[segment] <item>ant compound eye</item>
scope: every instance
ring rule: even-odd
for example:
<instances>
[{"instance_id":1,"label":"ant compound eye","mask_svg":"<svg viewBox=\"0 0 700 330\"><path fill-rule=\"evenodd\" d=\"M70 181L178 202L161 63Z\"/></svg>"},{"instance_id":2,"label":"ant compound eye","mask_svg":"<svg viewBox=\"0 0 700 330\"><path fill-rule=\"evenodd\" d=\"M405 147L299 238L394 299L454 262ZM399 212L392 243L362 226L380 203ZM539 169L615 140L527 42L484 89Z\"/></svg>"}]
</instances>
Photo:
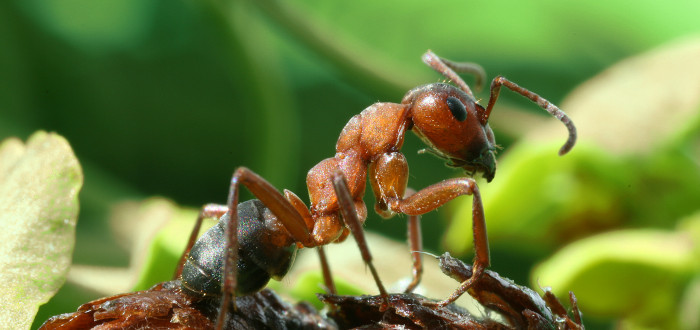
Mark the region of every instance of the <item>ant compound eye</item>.
<instances>
[{"instance_id":1,"label":"ant compound eye","mask_svg":"<svg viewBox=\"0 0 700 330\"><path fill-rule=\"evenodd\" d=\"M461 122L467 119L467 111L465 105L457 98L453 96L449 96L446 100L448 106L451 112L455 119Z\"/></svg>"}]
</instances>

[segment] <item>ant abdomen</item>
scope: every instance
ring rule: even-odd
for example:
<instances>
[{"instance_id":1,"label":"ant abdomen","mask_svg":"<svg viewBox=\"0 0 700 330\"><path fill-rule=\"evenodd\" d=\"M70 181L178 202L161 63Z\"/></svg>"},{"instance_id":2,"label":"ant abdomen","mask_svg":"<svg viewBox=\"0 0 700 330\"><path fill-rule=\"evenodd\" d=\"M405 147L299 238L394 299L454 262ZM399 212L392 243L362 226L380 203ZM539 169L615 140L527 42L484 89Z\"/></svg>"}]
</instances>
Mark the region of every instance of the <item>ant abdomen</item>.
<instances>
[{"instance_id":1,"label":"ant abdomen","mask_svg":"<svg viewBox=\"0 0 700 330\"><path fill-rule=\"evenodd\" d=\"M239 257L237 265L237 280L236 295L247 295L258 291L265 287L270 278L280 279L287 273L293 262L297 248L295 243L277 219L263 203L258 200L249 200L238 205L238 214L239 224L238 228L239 252ZM183 289L196 295L216 297L222 294L222 282L226 249L225 229L231 217L226 213L217 224L203 234L201 238L195 243L186 259L181 276Z\"/></svg>"}]
</instances>

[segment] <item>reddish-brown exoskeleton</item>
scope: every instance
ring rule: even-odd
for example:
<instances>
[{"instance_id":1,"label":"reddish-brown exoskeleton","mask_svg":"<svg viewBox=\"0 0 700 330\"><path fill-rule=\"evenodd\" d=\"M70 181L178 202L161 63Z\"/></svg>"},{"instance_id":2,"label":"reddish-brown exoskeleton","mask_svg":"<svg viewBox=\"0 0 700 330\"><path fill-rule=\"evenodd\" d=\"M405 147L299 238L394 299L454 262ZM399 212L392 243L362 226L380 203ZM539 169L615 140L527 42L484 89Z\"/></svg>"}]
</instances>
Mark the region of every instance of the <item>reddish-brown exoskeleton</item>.
<instances>
[{"instance_id":1,"label":"reddish-brown exoskeleton","mask_svg":"<svg viewBox=\"0 0 700 330\"><path fill-rule=\"evenodd\" d=\"M418 87L408 92L401 103L376 103L350 119L342 131L337 143L335 156L322 161L308 172L307 183L311 205L308 209L299 197L287 190L282 194L263 178L246 168L237 168L231 180L227 205L208 205L202 209L186 251L175 275L179 277L186 262L194 262L186 257L195 240L202 219L208 217L220 218L228 214L224 235L226 251L223 269L222 306L217 324L224 324L226 313L239 285L237 277L239 237L238 203L238 195L242 184L275 215L266 224L274 234L265 236L268 249L285 249L295 243L300 247L318 247L326 285L334 293L333 282L321 247L326 244L344 241L349 233L353 234L378 287L381 296L388 297L374 267L361 227L368 213L363 199L367 175L377 201L374 209L385 219L399 213L409 215L409 240L412 251L421 251L419 223L418 216L434 210L457 196L473 195L473 228L475 251L473 274L460 285L451 296L437 304L443 306L452 302L464 293L490 263L483 208L476 182L469 177L447 179L407 195L408 165L406 159L400 151L407 130L412 130L428 145L433 153L446 160L448 166L463 168L470 177L479 171L489 182L493 179L496 167L494 134L488 124L489 117L502 85L533 101L564 123L569 131L569 138L559 152L561 156L573 147L576 137L575 127L568 117L554 105L537 95L500 76L492 80L489 103L485 108L478 104L471 90L454 71L475 74L478 80L483 79L483 70L477 65L469 63L456 63L443 59L428 51L423 58L424 62L456 84L435 83ZM413 280L406 291L411 292L419 282L422 270L420 253L413 252ZM287 269L273 275L283 276ZM188 284L183 277L183 287Z\"/></svg>"}]
</instances>

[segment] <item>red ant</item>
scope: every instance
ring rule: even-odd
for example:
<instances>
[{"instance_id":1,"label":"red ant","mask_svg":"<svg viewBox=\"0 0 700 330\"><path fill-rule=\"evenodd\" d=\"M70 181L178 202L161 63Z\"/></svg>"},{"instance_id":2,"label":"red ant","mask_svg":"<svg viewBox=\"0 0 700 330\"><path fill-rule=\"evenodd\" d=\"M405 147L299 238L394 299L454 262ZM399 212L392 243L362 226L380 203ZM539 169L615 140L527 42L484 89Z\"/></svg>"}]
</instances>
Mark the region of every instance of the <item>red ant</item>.
<instances>
[{"instance_id":1,"label":"red ant","mask_svg":"<svg viewBox=\"0 0 700 330\"><path fill-rule=\"evenodd\" d=\"M278 192L271 184L247 168L237 168L231 180L227 205L208 204L202 208L174 275L178 281L164 283L168 290L155 289L133 294L105 298L82 306L78 312L53 318L43 325L47 328L66 325L80 328L105 321L110 317L125 317L124 322L140 322L155 318L147 313L130 319L125 313L145 306L139 299L158 305L154 299L174 296L185 309L200 301L214 302L210 298L221 299L216 325L219 330L224 327L236 295L247 295L261 290L271 277L282 278L288 271L299 247L318 247L325 283L331 294L335 290L322 246L334 242L343 242L351 231L376 282L384 308L389 306L389 298L374 267L362 228L367 212L363 199L367 173L377 201L374 209L385 218L401 213L409 215L409 241L413 259L413 280L405 290L410 293L420 282L422 267L419 215L429 212L460 195L473 195L473 226L475 257L471 275L462 279L462 283L448 298L435 304L440 308L450 304L481 278L490 262L483 207L476 182L469 177L448 179L407 195L408 164L400 150L406 130L413 130L431 149L433 153L446 160L448 166L463 168L470 177L479 172L490 182L495 174L495 143L493 133L487 122L501 87L505 86L535 102L565 124L569 131L569 138L559 152L562 156L573 147L576 137L575 127L569 118L552 103L500 76L492 80L490 98L486 109L477 103L470 89L455 71L475 74L479 83L484 77L483 68L471 63L456 63L443 59L428 51L422 59L425 63L455 83L459 88L441 82L418 87L408 92L401 103L376 103L352 118L342 131L336 146L336 157L324 160L309 171L307 181L311 202L310 209L291 191ZM197 240L202 221L208 217L219 218L219 223ZM238 204L238 196L241 183L259 199ZM164 311L166 316L176 308L168 302ZM93 320L89 315L98 313L102 316ZM134 297L124 301L118 300L123 296Z\"/></svg>"},{"instance_id":2,"label":"red ant","mask_svg":"<svg viewBox=\"0 0 700 330\"><path fill-rule=\"evenodd\" d=\"M235 296L259 290L271 277L284 277L292 261L296 247L318 247L325 283L330 293L335 291L322 246L331 243L343 242L351 232L387 306L387 294L374 266L361 227L368 213L363 199L367 174L376 199L375 211L386 219L398 213L408 214L410 251L421 251L419 216L435 209L460 195L473 195L474 272L449 297L436 304L442 306L450 304L466 291L490 264L488 243L483 208L476 182L470 177L480 172L487 181L492 181L496 170L494 134L487 122L502 85L536 103L565 124L569 132L568 140L559 151L560 156L567 153L575 143L576 131L572 121L556 106L532 92L499 75L492 81L489 102L485 108L478 104L471 90L456 72L475 74L477 85L485 76L483 69L474 63L456 63L439 57L429 50L422 58L425 63L456 84L460 88L444 83L434 83L414 88L406 94L401 103L375 103L350 119L341 132L334 157L323 160L308 172L307 183L311 205L309 209L293 192L285 190L283 195L264 179L245 167L237 168L231 180L227 206L210 204L203 207L174 276L182 278L183 288L193 294L222 296L217 326L221 327L225 322L227 310ZM448 166L463 168L469 177L452 178L432 185L407 196L408 164L401 150L406 130L412 130L428 145L433 153L446 160ZM261 202L260 214L249 218L257 223L253 228L238 217L252 207L239 208L238 196L242 184ZM213 231L195 244L202 220L208 217L223 219ZM413 252L413 280L405 292L411 292L420 282L422 264L419 252ZM251 260L256 260L260 265L252 265Z\"/></svg>"}]
</instances>

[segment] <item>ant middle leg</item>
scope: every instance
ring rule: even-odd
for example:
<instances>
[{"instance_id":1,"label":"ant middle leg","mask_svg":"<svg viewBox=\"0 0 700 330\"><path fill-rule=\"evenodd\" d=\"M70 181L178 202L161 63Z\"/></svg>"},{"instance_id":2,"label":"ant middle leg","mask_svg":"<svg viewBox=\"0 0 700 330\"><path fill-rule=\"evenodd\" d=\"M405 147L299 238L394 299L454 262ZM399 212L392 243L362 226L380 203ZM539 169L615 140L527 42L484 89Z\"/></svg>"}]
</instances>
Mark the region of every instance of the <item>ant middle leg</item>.
<instances>
[{"instance_id":1,"label":"ant middle leg","mask_svg":"<svg viewBox=\"0 0 700 330\"><path fill-rule=\"evenodd\" d=\"M421 280L423 271L422 256L422 238L420 226L420 215L410 215L408 218L408 240L413 262L412 269L412 280L407 287L404 292L409 293L413 292L419 284Z\"/></svg>"},{"instance_id":2,"label":"ant middle leg","mask_svg":"<svg viewBox=\"0 0 700 330\"><path fill-rule=\"evenodd\" d=\"M329 264L323 246L319 246L316 248L319 256L324 282L325 287L328 293L333 294L337 294L337 290L334 283L331 272Z\"/></svg>"},{"instance_id":3,"label":"ant middle leg","mask_svg":"<svg viewBox=\"0 0 700 330\"><path fill-rule=\"evenodd\" d=\"M407 287L404 292L409 293L413 292L419 284L421 280L423 271L422 256L422 234L420 224L420 215L408 215L407 234L407 238L413 263L412 268L412 280ZM407 188L403 198L407 198L416 193L414 189Z\"/></svg>"},{"instance_id":4,"label":"ant middle leg","mask_svg":"<svg viewBox=\"0 0 700 330\"><path fill-rule=\"evenodd\" d=\"M380 295L384 298L385 308L389 305L387 293L372 262L372 258L364 233L361 222L359 218L344 175L339 169L333 175L332 180L335 192L338 199L339 210L342 216L354 237L358 245L363 259L370 270L378 288Z\"/></svg>"}]
</instances>

